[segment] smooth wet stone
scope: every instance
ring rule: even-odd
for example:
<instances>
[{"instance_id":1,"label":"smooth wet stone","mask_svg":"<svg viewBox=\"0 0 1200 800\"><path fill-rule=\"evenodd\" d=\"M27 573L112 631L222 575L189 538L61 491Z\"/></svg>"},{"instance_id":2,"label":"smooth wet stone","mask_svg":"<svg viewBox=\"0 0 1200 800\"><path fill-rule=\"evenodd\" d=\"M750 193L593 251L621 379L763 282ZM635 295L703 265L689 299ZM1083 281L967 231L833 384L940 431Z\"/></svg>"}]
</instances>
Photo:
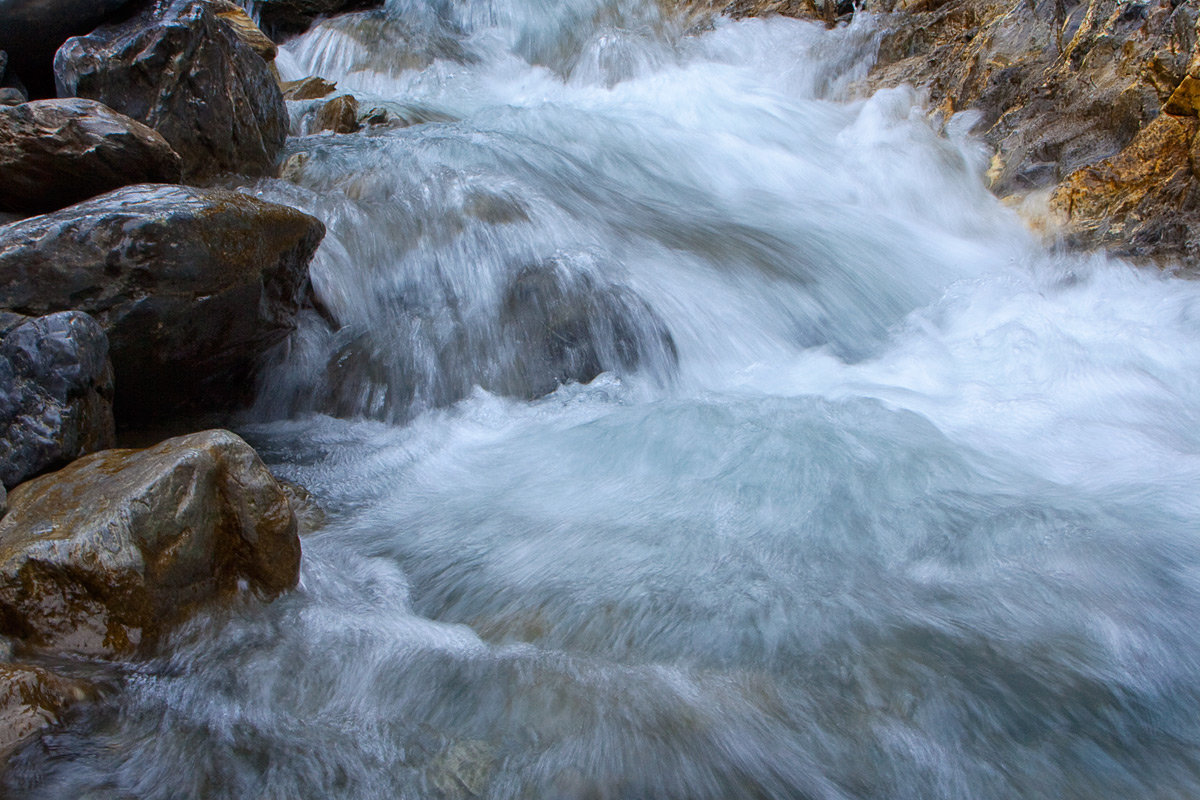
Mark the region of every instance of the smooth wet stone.
<instances>
[{"instance_id":1,"label":"smooth wet stone","mask_svg":"<svg viewBox=\"0 0 1200 800\"><path fill-rule=\"evenodd\" d=\"M44 471L58 467L83 454L113 446L116 440L112 405L113 381L107 339L97 322L85 313L71 310L25 321L0 336L0 484L10 487Z\"/></svg>"},{"instance_id":2,"label":"smooth wet stone","mask_svg":"<svg viewBox=\"0 0 1200 800\"><path fill-rule=\"evenodd\" d=\"M361 127L358 121L359 104L352 95L342 95L325 103L318 112L315 119L313 132L330 131L341 134L356 133Z\"/></svg>"},{"instance_id":3,"label":"smooth wet stone","mask_svg":"<svg viewBox=\"0 0 1200 800\"><path fill-rule=\"evenodd\" d=\"M18 746L41 731L57 724L65 710L75 703L94 698L96 690L86 682L63 677L43 668L27 664L0 663L0 764L4 761Z\"/></svg>"},{"instance_id":4,"label":"smooth wet stone","mask_svg":"<svg viewBox=\"0 0 1200 800\"><path fill-rule=\"evenodd\" d=\"M303 31L318 17L345 11L383 5L382 0L258 0L257 9L264 26L273 31L292 33Z\"/></svg>"},{"instance_id":5,"label":"smooth wet stone","mask_svg":"<svg viewBox=\"0 0 1200 800\"><path fill-rule=\"evenodd\" d=\"M258 360L265 350L282 341L295 326L294 315L309 299L308 263L324 233L322 222L297 210L231 191L177 186L143 185L127 187L63 210L0 227L0 308L35 316L76 307L96 317L107 334L116 377L118 419L130 421L167 416L182 409L209 410L234 406L249 399Z\"/></svg>"},{"instance_id":6,"label":"smooth wet stone","mask_svg":"<svg viewBox=\"0 0 1200 800\"><path fill-rule=\"evenodd\" d=\"M277 46L255 23L241 6L229 0L205 0L214 11L218 17L230 27L242 42L246 44L268 62L273 61L277 54Z\"/></svg>"},{"instance_id":7,"label":"smooth wet stone","mask_svg":"<svg viewBox=\"0 0 1200 800\"><path fill-rule=\"evenodd\" d=\"M38 648L102 656L119 656L150 652L162 636L204 604L238 593L240 583L270 598L296 585L300 556L297 522L287 496L249 445L229 431L213 430L175 438L144 450L108 450L79 459L63 469L20 485L9 494L9 511L0 522L0 633Z\"/></svg>"},{"instance_id":8,"label":"smooth wet stone","mask_svg":"<svg viewBox=\"0 0 1200 800\"><path fill-rule=\"evenodd\" d=\"M150 128L95 101L73 98L61 100L39 100L0 110L0 210L27 213L49 212L132 183L179 181L181 174L181 160L162 136Z\"/></svg>"},{"instance_id":9,"label":"smooth wet stone","mask_svg":"<svg viewBox=\"0 0 1200 800\"><path fill-rule=\"evenodd\" d=\"M168 3L163 0L125 23L101 27L87 36L71 38L55 55L55 72L59 96L79 96L97 100L157 130L182 158L184 175L190 182L226 172L254 175L275 174L277 157L287 135L288 116L278 84L267 63L207 3L197 0Z\"/></svg>"}]
</instances>

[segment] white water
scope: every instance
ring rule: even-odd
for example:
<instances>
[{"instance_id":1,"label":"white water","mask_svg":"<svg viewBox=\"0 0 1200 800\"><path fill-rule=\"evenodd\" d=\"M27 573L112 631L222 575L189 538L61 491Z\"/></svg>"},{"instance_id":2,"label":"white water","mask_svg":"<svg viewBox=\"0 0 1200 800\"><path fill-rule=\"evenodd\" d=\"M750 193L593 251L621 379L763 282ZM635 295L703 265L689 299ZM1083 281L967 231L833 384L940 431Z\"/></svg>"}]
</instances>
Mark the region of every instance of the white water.
<instances>
[{"instance_id":1,"label":"white water","mask_svg":"<svg viewBox=\"0 0 1200 800\"><path fill-rule=\"evenodd\" d=\"M268 180L245 189L313 211L330 226L313 270L317 292L339 332L314 314L268 369L248 435L280 473L307 486L327 505L331 523L306 540L301 588L270 605L247 604L188 627L164 658L125 669L114 697L18 756L10 780L14 797L249 798L1175 798L1200 796L1200 540L1200 286L1101 260L1045 252L981 185L986 155L969 137L935 134L911 91L847 102L846 87L864 73L874 46L869 19L833 31L791 20L722 21L701 32L631 1L408 3L328 21L282 49L283 76L323 75L370 106L425 124L295 138L292 183ZM529 399L564 376L600 370L595 380Z\"/></svg>"}]
</instances>

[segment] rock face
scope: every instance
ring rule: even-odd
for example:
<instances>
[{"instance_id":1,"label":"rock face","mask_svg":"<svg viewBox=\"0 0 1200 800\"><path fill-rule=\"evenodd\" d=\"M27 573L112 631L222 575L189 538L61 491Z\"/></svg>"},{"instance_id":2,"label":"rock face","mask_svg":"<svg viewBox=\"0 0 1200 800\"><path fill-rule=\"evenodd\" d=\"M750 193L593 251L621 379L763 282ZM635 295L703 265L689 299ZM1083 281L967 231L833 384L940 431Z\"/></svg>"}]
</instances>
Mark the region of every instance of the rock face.
<instances>
[{"instance_id":1,"label":"rock face","mask_svg":"<svg viewBox=\"0 0 1200 800\"><path fill-rule=\"evenodd\" d=\"M0 108L0 210L30 214L54 210L132 183L179 181L181 173L180 159L167 142L153 130L92 100L76 99L34 101L10 108Z\"/></svg>"},{"instance_id":2,"label":"rock face","mask_svg":"<svg viewBox=\"0 0 1200 800\"><path fill-rule=\"evenodd\" d=\"M87 33L101 23L128 13L142 3L142 0L0 0L0 50L8 50L13 68L24 77L37 97L52 96L54 88L52 65L55 51L70 36Z\"/></svg>"},{"instance_id":3,"label":"rock face","mask_svg":"<svg viewBox=\"0 0 1200 800\"><path fill-rule=\"evenodd\" d=\"M293 330L295 312L309 300L307 264L324 233L324 225L306 213L234 192L175 186L141 185L124 188L63 210L0 227L0 308L36 316L75 307L96 317L107 334L116 377L118 418L133 421L165 416L181 409L226 409L247 399L259 355Z\"/></svg>"},{"instance_id":4,"label":"rock face","mask_svg":"<svg viewBox=\"0 0 1200 800\"><path fill-rule=\"evenodd\" d=\"M273 61L277 54L277 46L255 23L242 7L230 0L205 0L215 14L230 27L242 42L246 44L266 61Z\"/></svg>"},{"instance_id":5,"label":"rock face","mask_svg":"<svg viewBox=\"0 0 1200 800\"><path fill-rule=\"evenodd\" d=\"M59 95L92 98L157 130L182 158L184 178L194 181L224 172L258 175L275 173L275 160L286 138L288 118L281 92L266 62L206 3L196 0L156 5L123 24L101 27L89 35L69 39L57 53L54 63Z\"/></svg>"},{"instance_id":6,"label":"rock face","mask_svg":"<svg viewBox=\"0 0 1200 800\"><path fill-rule=\"evenodd\" d=\"M40 667L22 664L0 663L0 764L24 740L41 730L57 723L64 710L74 703L91 698L94 694L93 688L83 682L65 678Z\"/></svg>"},{"instance_id":7,"label":"rock face","mask_svg":"<svg viewBox=\"0 0 1200 800\"><path fill-rule=\"evenodd\" d=\"M113 386L107 339L96 321L82 312L62 312L19 323L0 338L0 483L9 487L49 469L57 468L80 455L113 446L115 434L112 406Z\"/></svg>"},{"instance_id":8,"label":"rock face","mask_svg":"<svg viewBox=\"0 0 1200 800\"><path fill-rule=\"evenodd\" d=\"M240 582L271 597L295 585L298 578L300 551L296 520L284 492L246 442L226 431L209 431L168 440L146 450L110 450L81 458L58 472L24 483L9 494L9 512L0 522L0 631L33 647L93 655L116 656L150 652L157 640L200 606L236 592Z\"/></svg>"},{"instance_id":9,"label":"rock face","mask_svg":"<svg viewBox=\"0 0 1200 800\"><path fill-rule=\"evenodd\" d=\"M382 0L258 0L257 7L260 19L269 32L278 33L295 33L305 30L317 17L345 11L383 5Z\"/></svg>"}]
</instances>

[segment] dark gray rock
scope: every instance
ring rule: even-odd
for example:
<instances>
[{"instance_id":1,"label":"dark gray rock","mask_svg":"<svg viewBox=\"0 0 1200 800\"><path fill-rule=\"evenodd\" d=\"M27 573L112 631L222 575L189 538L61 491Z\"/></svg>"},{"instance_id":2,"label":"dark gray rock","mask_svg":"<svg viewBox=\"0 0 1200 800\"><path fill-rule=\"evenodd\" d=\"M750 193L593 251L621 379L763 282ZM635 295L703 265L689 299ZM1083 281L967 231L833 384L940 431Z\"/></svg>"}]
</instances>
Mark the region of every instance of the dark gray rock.
<instances>
[{"instance_id":1,"label":"dark gray rock","mask_svg":"<svg viewBox=\"0 0 1200 800\"><path fill-rule=\"evenodd\" d=\"M506 394L530 398L543 395L570 381L589 382L605 370L632 370L648 364L673 369L677 357L674 342L659 316L639 297L624 287L600 285L586 272L568 270L554 260L524 268L514 277L505 294L500 316L502 339L510 349L507 366L493 389Z\"/></svg>"},{"instance_id":2,"label":"dark gray rock","mask_svg":"<svg viewBox=\"0 0 1200 800\"><path fill-rule=\"evenodd\" d=\"M0 50L7 50L11 68L23 76L37 97L53 96L54 86L52 67L55 51L69 37L89 32L98 25L129 13L138 6L143 4L143 0L0 0Z\"/></svg>"},{"instance_id":3,"label":"dark gray rock","mask_svg":"<svg viewBox=\"0 0 1200 800\"><path fill-rule=\"evenodd\" d=\"M0 227L0 308L34 316L75 307L94 315L107 333L117 380L116 411L119 419L135 422L192 409L229 408L247 399L260 353L284 339L294 326L294 314L309 298L307 264L324 233L322 222L297 210L231 191L157 185L140 185L121 189L60 211Z\"/></svg>"},{"instance_id":4,"label":"dark gray rock","mask_svg":"<svg viewBox=\"0 0 1200 800\"><path fill-rule=\"evenodd\" d=\"M296 33L305 30L318 17L346 11L374 7L383 5L383 0L258 0L257 7L260 19L267 32L274 34Z\"/></svg>"},{"instance_id":5,"label":"dark gray rock","mask_svg":"<svg viewBox=\"0 0 1200 800\"><path fill-rule=\"evenodd\" d=\"M78 96L97 100L157 130L183 159L184 179L197 180L227 171L250 175L274 174L277 157L287 135L288 117L281 91L266 62L204 2L194 1L155 5L125 23L102 27L88 35L69 39L54 57L59 96Z\"/></svg>"},{"instance_id":6,"label":"dark gray rock","mask_svg":"<svg viewBox=\"0 0 1200 800\"><path fill-rule=\"evenodd\" d=\"M10 487L44 471L56 468L83 454L114 446L114 423L112 405L113 381L106 336L93 317L73 310L27 320L11 328L0 340L0 483Z\"/></svg>"},{"instance_id":7,"label":"dark gray rock","mask_svg":"<svg viewBox=\"0 0 1200 800\"><path fill-rule=\"evenodd\" d=\"M31 214L54 210L132 183L179 181L181 173L180 158L157 132L92 100L74 99L32 101L13 108L0 109L0 210Z\"/></svg>"}]
</instances>

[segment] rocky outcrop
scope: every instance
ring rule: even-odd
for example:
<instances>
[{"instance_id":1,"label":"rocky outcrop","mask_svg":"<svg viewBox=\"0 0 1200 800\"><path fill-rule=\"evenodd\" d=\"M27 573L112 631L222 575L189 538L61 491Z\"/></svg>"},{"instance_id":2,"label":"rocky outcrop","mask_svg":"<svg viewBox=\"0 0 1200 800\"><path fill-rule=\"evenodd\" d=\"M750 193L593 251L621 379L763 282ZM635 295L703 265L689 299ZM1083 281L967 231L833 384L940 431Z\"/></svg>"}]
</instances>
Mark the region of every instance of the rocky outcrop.
<instances>
[{"instance_id":1,"label":"rocky outcrop","mask_svg":"<svg viewBox=\"0 0 1200 800\"><path fill-rule=\"evenodd\" d=\"M858 91L865 95L880 88L907 84L928 90L932 107L944 119L963 110L979 115L973 129L996 153L987 178L995 194L1017 201L1034 192L1055 193L1052 205L1066 222L1068 242L1080 247L1102 246L1123 254L1163 263L1178 261L1200 267L1200 186L1190 160L1180 163L1180 147L1192 148L1191 119L1196 116L1200 98L1200 52L1197 48L1198 6L1192 2L1097 0L865 0L859 9L876 14L881 36L877 62ZM729 7L738 15L784 14L828 18L829 3L794 0L739 0ZM1096 190L1104 196L1087 199L1082 195ZM700 0L687 6L712 6ZM1164 114L1177 120L1157 122Z\"/></svg>"},{"instance_id":2,"label":"rocky outcrop","mask_svg":"<svg viewBox=\"0 0 1200 800\"><path fill-rule=\"evenodd\" d=\"M88 35L67 40L54 59L59 96L78 96L97 100L157 130L182 158L184 177L193 182L225 171L253 175L274 174L277 157L287 135L288 117L280 89L266 62L229 27L207 3L196 0L167 3L163 1L125 23L102 27Z\"/></svg>"},{"instance_id":3,"label":"rocky outcrop","mask_svg":"<svg viewBox=\"0 0 1200 800\"><path fill-rule=\"evenodd\" d=\"M58 467L83 454L113 446L115 438L112 405L113 384L106 337L95 320L82 312L63 312L21 322L0 337L0 482L9 488L30 477Z\"/></svg>"},{"instance_id":4,"label":"rocky outcrop","mask_svg":"<svg viewBox=\"0 0 1200 800\"><path fill-rule=\"evenodd\" d=\"M157 132L92 100L76 99L34 101L10 108L0 108L0 210L31 214L54 210L132 183L175 182L181 178L180 158Z\"/></svg>"},{"instance_id":5,"label":"rocky outcrop","mask_svg":"<svg viewBox=\"0 0 1200 800\"><path fill-rule=\"evenodd\" d=\"M52 65L55 52L64 41L72 36L86 33L104 22L126 15L143 4L143 0L1 0L0 5L0 49L8 52L14 69L23 76L37 97L53 96L54 84Z\"/></svg>"},{"instance_id":6,"label":"rocky outcrop","mask_svg":"<svg viewBox=\"0 0 1200 800\"><path fill-rule=\"evenodd\" d=\"M38 732L58 723L64 711L74 703L93 698L95 694L94 688L85 682L66 678L41 667L25 664L0 663L0 764L4 761L18 745Z\"/></svg>"},{"instance_id":7,"label":"rocky outcrop","mask_svg":"<svg viewBox=\"0 0 1200 800\"><path fill-rule=\"evenodd\" d=\"M240 584L271 597L295 585L298 578L300 551L296 520L286 495L247 443L228 431L209 431L168 440L146 450L109 450L81 458L58 472L24 483L9 494L9 511L0 521L0 632L30 647L108 657L150 652L161 637L203 605L237 593Z\"/></svg>"},{"instance_id":8,"label":"rocky outcrop","mask_svg":"<svg viewBox=\"0 0 1200 800\"><path fill-rule=\"evenodd\" d=\"M0 308L35 316L76 307L96 317L107 334L116 378L118 419L140 421L188 409L226 409L247 399L260 353L287 337L294 326L294 314L309 298L307 264L325 231L317 219L291 208L259 200L237 192L162 185L141 185L124 188L63 210L0 227Z\"/></svg>"}]
</instances>

